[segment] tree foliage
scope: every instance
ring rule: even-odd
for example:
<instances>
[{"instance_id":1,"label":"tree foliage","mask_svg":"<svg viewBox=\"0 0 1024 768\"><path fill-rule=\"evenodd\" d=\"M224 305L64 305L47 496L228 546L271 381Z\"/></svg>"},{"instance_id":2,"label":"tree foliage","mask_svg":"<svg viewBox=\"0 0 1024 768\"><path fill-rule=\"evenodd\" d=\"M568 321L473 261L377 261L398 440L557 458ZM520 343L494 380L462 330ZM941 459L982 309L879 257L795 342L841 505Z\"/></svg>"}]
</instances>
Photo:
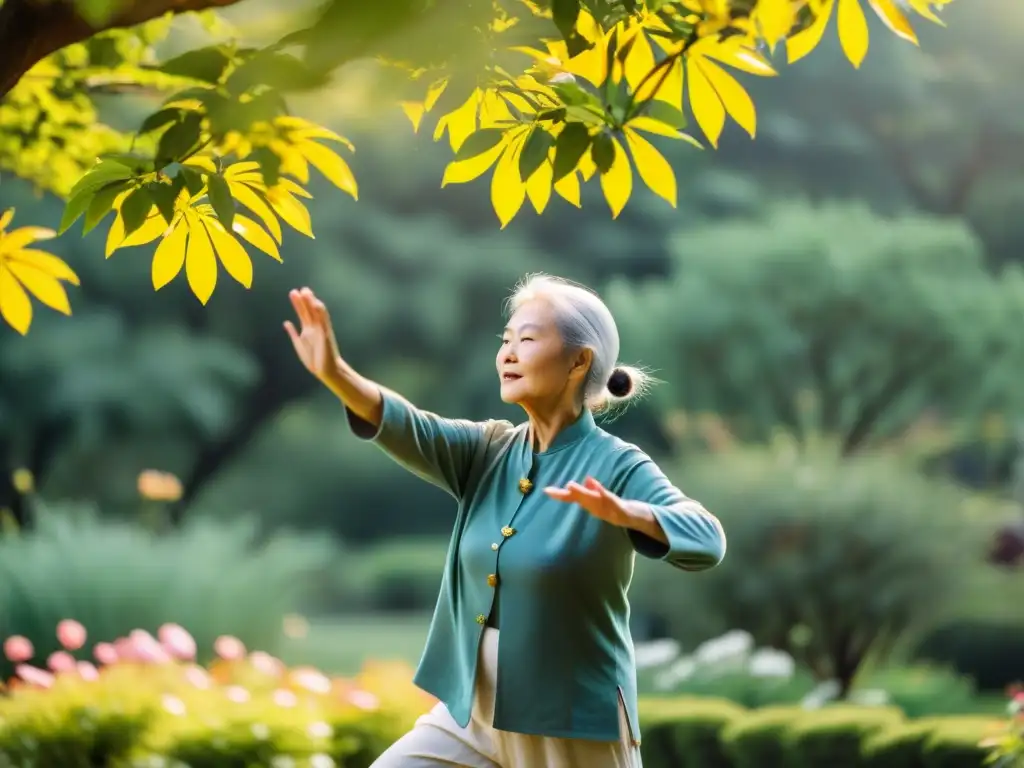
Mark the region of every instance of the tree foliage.
<instances>
[{"instance_id":1,"label":"tree foliage","mask_svg":"<svg viewBox=\"0 0 1024 768\"><path fill-rule=\"evenodd\" d=\"M71 44L39 60L8 88L0 118L0 164L69 199L61 232L83 217L86 232L112 215L106 253L159 240L152 262L152 284L158 290L184 271L192 292L205 305L215 289L220 269L247 288L254 278L249 246L279 260L282 223L312 238L305 185L314 169L355 199L358 185L342 153L354 148L344 137L289 113L286 95L323 87L334 68L354 59L372 59L399 87L398 99L417 130L433 116L435 140L447 137L454 153L441 185L471 182L492 168L491 199L502 228L529 202L539 214L555 194L578 207L581 184L597 179L614 218L632 196L634 173L657 194L675 206L678 180L650 135L716 147L728 117L754 137L757 124L754 103L736 75L775 76L774 54L781 45L790 63L814 50L833 15L848 59L858 67L868 49L868 26L861 0L550 0L508 0L418 3L401 0L369 5L328 1L314 23L260 49L227 39L157 62L152 47L167 32L170 14L203 5L79 0L76 9L61 3L53 24L72 24L59 41ZM29 295L62 311L69 311L61 282L71 274L20 250L12 232L0 257L0 311L9 324L24 334L32 323ZM97 125L91 92L105 86L143 88L166 96L131 137ZM873 0L869 6L899 37L917 42L907 12L941 24L936 12L952 0ZM26 0L9 0L1 9L14 19ZM86 172L68 188L67 182L80 168ZM81 40L66 40L81 27Z\"/></svg>"}]
</instances>

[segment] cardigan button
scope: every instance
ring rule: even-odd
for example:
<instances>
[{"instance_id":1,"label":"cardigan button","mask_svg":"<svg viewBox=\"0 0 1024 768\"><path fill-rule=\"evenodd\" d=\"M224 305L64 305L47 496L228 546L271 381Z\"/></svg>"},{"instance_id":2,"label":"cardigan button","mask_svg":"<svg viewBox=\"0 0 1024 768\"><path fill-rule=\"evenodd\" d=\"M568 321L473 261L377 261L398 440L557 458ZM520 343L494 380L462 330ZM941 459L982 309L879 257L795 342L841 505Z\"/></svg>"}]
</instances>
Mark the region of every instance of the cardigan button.
<instances>
[{"instance_id":1,"label":"cardigan button","mask_svg":"<svg viewBox=\"0 0 1024 768\"><path fill-rule=\"evenodd\" d=\"M496 587L498 583L498 578L496 574L489 574L487 577L487 584L491 587Z\"/></svg>"},{"instance_id":2,"label":"cardigan button","mask_svg":"<svg viewBox=\"0 0 1024 768\"><path fill-rule=\"evenodd\" d=\"M532 490L533 484L528 478L523 478L518 481L518 488L523 495L528 494Z\"/></svg>"},{"instance_id":3,"label":"cardigan button","mask_svg":"<svg viewBox=\"0 0 1024 768\"><path fill-rule=\"evenodd\" d=\"M503 537L508 538L512 536L516 533L516 529L509 526L505 526L501 528L501 533Z\"/></svg>"},{"instance_id":4,"label":"cardigan button","mask_svg":"<svg viewBox=\"0 0 1024 768\"><path fill-rule=\"evenodd\" d=\"M499 548L499 544L495 542L491 544L491 549L496 552Z\"/></svg>"},{"instance_id":5,"label":"cardigan button","mask_svg":"<svg viewBox=\"0 0 1024 768\"><path fill-rule=\"evenodd\" d=\"M486 616L482 614L480 614L476 616L476 623L480 625L484 625L486 622Z\"/></svg>"}]
</instances>

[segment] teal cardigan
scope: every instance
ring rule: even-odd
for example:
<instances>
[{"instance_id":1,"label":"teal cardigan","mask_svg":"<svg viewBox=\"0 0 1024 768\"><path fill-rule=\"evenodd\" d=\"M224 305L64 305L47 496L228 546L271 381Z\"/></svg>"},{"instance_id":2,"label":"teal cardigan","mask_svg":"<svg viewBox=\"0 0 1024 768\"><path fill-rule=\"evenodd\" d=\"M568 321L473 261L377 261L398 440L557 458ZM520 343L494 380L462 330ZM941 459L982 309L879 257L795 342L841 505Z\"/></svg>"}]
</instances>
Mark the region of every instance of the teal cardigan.
<instances>
[{"instance_id":1,"label":"teal cardigan","mask_svg":"<svg viewBox=\"0 0 1024 768\"><path fill-rule=\"evenodd\" d=\"M727 543L719 522L675 487L644 452L598 428L589 411L559 433L547 451L533 452L526 424L516 426L506 421L475 422L443 418L415 407L391 391L383 390L383 419L378 429L348 411L349 423L355 435L374 442L404 467L454 496L459 506L444 569L442 585L415 683L444 703L457 723L464 727L470 720L480 639L500 596L500 633L494 726L498 730L552 737L618 741L618 700L624 702L634 743L639 744L635 661L626 593L632 577L636 552L688 571L707 570L722 561ZM582 480L589 474L624 499L648 502L669 541L667 545L641 533L602 522L581 508L547 497L542 488Z\"/></svg>"}]
</instances>

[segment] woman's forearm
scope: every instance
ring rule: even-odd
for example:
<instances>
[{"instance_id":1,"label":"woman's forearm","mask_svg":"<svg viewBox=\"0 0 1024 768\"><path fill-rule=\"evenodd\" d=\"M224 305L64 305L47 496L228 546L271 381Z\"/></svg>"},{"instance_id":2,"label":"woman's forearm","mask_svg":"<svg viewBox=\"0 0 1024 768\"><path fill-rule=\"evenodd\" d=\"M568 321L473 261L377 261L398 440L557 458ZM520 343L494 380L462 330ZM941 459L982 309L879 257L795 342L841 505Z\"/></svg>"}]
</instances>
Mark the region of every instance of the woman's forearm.
<instances>
[{"instance_id":1,"label":"woman's forearm","mask_svg":"<svg viewBox=\"0 0 1024 768\"><path fill-rule=\"evenodd\" d=\"M379 385L359 374L345 361L339 357L330 375L324 380L324 384L335 394L350 411L362 420L376 427L380 427L383 411L383 398Z\"/></svg>"}]
</instances>

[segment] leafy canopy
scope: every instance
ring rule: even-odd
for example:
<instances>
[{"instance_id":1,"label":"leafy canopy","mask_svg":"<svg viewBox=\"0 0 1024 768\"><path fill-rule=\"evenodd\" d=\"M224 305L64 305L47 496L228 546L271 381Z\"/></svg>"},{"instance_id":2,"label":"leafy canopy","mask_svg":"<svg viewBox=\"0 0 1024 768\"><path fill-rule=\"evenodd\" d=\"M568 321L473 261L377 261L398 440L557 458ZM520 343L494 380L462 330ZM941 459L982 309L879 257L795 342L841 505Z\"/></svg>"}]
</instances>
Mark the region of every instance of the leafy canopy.
<instances>
[{"instance_id":1,"label":"leafy canopy","mask_svg":"<svg viewBox=\"0 0 1024 768\"><path fill-rule=\"evenodd\" d=\"M372 59L397 87L395 98L417 131L432 119L434 140L447 139L454 153L441 184L469 183L491 170L491 199L502 229L529 203L542 214L554 194L580 207L581 185L596 179L614 218L633 194L634 176L675 207L678 179L651 136L716 148L729 117L754 138L758 114L739 76L775 77L774 59L781 48L790 63L813 51L834 15L846 57L858 67L868 51L868 25L862 0L466 0L456 3L386 0L373 8L331 0L314 23L265 48L247 47L229 38L156 63L152 47L169 31L169 15L131 28L103 32L40 60L8 93L0 109L0 165L67 199L60 234L82 218L85 233L111 218L105 252L157 242L152 263L152 282L157 291L184 272L192 292L205 305L215 290L220 270L247 288L253 281L252 247L279 261L284 225L313 238L305 187L314 169L356 200L359 187L345 156L355 149L345 137L288 112L287 95L324 87L333 69L355 58ZM71 314L63 282L78 283L73 271L57 258L28 246L48 233L32 227L6 231L13 212L8 212L0 229L0 315L19 332L27 334L33 314L29 293L51 308ZM130 136L98 124L93 92L137 87L162 95L159 105ZM936 12L953 0L871 0L867 4L898 37L917 43L908 14L942 24ZM115 10L111 3L82 1L86 18L101 26Z\"/></svg>"}]
</instances>

